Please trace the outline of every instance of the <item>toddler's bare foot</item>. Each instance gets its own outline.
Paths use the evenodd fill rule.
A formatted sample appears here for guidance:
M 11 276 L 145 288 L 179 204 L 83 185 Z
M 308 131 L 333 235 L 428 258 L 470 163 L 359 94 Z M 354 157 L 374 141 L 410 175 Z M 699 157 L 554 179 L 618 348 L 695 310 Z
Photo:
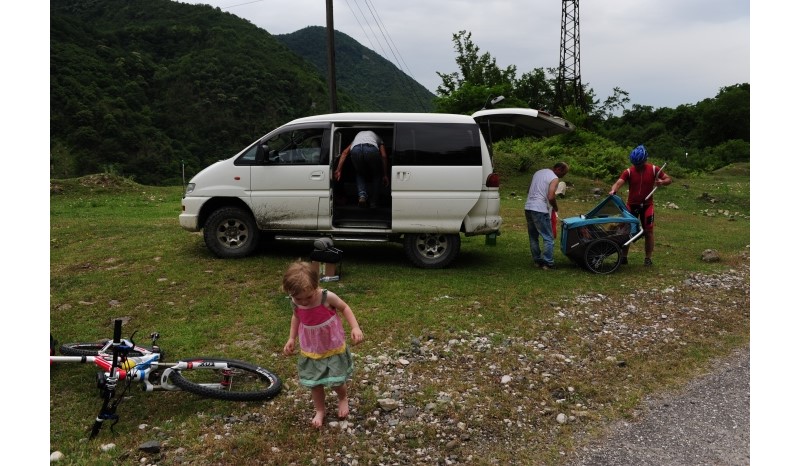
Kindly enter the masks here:
M 312 426 L 316 428 L 320 428 L 323 424 L 324 418 L 324 411 L 320 412 L 318 411 L 314 417 L 311 422 Z
M 347 418 L 349 415 L 349 404 L 347 396 L 338 398 L 338 417 L 341 419 Z

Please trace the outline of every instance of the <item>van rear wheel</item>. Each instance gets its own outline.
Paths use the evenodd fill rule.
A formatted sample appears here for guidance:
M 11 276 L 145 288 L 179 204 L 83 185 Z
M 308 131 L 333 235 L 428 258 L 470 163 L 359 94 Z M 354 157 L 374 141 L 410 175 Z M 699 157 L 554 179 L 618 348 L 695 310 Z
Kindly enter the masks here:
M 217 256 L 221 258 L 240 258 L 251 254 L 258 245 L 260 233 L 254 219 L 250 213 L 240 208 L 232 207 L 226 207 L 214 211 L 209 217 L 204 228 L 204 240 L 208 248 Z
M 415 266 L 428 269 L 441 268 L 447 267 L 456 257 L 459 253 L 461 240 L 458 234 L 421 233 L 417 234 L 409 234 L 405 235 L 404 246 L 405 253 L 409 259 Z

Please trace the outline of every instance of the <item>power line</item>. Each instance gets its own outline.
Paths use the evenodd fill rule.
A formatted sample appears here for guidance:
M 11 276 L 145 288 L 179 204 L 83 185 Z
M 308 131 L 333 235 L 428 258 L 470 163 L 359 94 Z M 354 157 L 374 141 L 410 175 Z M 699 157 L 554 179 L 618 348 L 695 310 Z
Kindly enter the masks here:
M 238 6 L 250 5 L 252 3 L 259 3 L 265 1 L 263 0 L 253 0 L 252 2 L 238 3 L 236 5 L 232 5 L 224 6 L 219 7 L 220 10 L 226 10 L 229 8 L 235 8 Z
M 370 0 L 365 0 L 365 3 L 383 36 L 384 40 L 389 48 L 397 64 L 397 68 L 403 73 L 402 65 L 400 63 L 397 57 L 399 54 L 399 50 L 397 51 L 397 55 L 394 52 L 396 45 L 393 50 L 394 43 L 382 22 L 374 6 Z M 414 86 L 401 76 L 401 81 L 403 82 L 414 97 L 418 104 L 422 104 L 415 91 Z M 405 73 L 405 76 L 410 76 L 410 73 Z
M 424 105 L 414 86 L 416 82 L 410 72 L 407 73 L 403 71 L 403 65 L 408 71 L 408 67 L 397 48 L 375 7 L 370 0 L 364 0 L 365 5 L 377 27 L 384 41 L 387 45 L 395 62 L 397 69 L 402 73 L 401 80 L 415 99 L 417 104 L 424 108 Z M 384 57 L 389 57 L 381 44 L 381 42 L 375 33 L 366 16 L 356 0 L 356 5 L 363 18 L 379 45 Z M 345 0 L 353 13 L 356 20 L 359 24 L 366 35 L 364 28 L 350 5 L 348 0 Z M 372 41 L 367 34 L 367 39 L 375 50 Z
M 379 15 L 376 9 L 370 0 L 364 0 L 369 5 L 371 5 L 371 9 L 374 13 L 373 17 L 375 18 L 378 25 L 381 30 L 385 31 L 385 36 L 384 38 L 388 37 L 387 43 L 391 49 L 389 50 L 394 50 L 393 53 L 398 64 L 398 69 L 399 67 L 402 71 L 404 67 L 400 65 L 401 61 L 405 67 L 407 74 L 413 78 L 413 74 L 411 72 L 402 55 L 397 47 Z M 398 52 L 396 57 L 394 54 L 394 51 Z M 399 55 L 399 61 L 397 57 Z
M 347 2 L 348 7 L 353 15 L 356 22 L 359 25 L 367 40 L 370 44 L 372 50 L 375 50 L 376 48 L 372 42 L 371 39 L 364 28 L 362 23 L 359 20 L 355 12 L 349 2 L 349 0 L 345 0 L 346 4 Z
M 371 24 L 368 19 L 359 5 L 357 0 L 355 0 L 356 6 L 367 24 L 367 26 L 370 30 L 370 31 L 375 38 L 378 43 L 378 45 L 382 52 L 383 52 L 383 56 L 388 56 L 377 36 L 372 28 Z
M 362 9 L 357 0 L 354 0 L 356 7 L 364 21 L 362 23 L 352 6 L 349 0 L 344 0 L 353 15 L 356 22 L 359 26 L 370 45 L 372 50 L 376 52 L 376 47 L 370 35 L 374 38 L 383 56 L 388 58 L 391 54 L 398 69 L 405 78 L 411 78 L 410 84 L 407 79 L 402 80 L 416 100 L 417 104 L 424 108 L 422 101 L 415 88 L 416 81 L 408 66 L 380 17 L 374 4 L 369 0 L 364 0 L 365 6 L 373 20 L 381 36 L 389 49 L 389 54 L 384 48 L 380 39 L 372 27 L 371 23 Z M 262 2 L 266 0 L 252 0 L 250 1 L 219 7 L 220 9 L 227 10 L 238 7 Z M 371 33 L 368 33 L 364 27 L 365 22 Z
M 248 2 L 231 5 L 222 7 L 218 7 L 221 9 L 226 10 L 230 8 L 247 5 L 261 2 L 266 0 L 254 0 Z

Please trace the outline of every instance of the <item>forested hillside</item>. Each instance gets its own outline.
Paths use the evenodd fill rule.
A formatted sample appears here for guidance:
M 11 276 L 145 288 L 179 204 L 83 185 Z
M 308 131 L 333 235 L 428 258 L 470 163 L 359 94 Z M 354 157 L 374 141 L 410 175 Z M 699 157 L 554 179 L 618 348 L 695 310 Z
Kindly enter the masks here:
M 337 31 L 334 33 L 337 89 L 357 97 L 358 110 L 375 111 L 431 112 L 433 108 L 434 94 L 408 76 L 383 57 L 362 45 L 347 35 Z M 327 36 L 326 29 L 320 26 L 310 26 L 293 33 L 275 36 L 292 50 L 312 63 L 323 76 L 327 73 Z
M 272 128 L 291 119 L 330 111 L 325 74 L 296 54 L 268 32 L 236 16 L 206 5 L 189 5 L 166 0 L 54 0 L 50 2 L 51 142 L 51 177 L 70 177 L 107 171 L 132 178 L 143 184 L 179 184 L 184 166 L 187 174 L 193 174 L 217 159 L 228 157 Z M 340 110 L 404 110 L 410 105 L 395 98 L 378 108 L 368 82 L 362 81 L 357 88 L 367 99 L 343 89 L 338 92 Z M 353 40 L 339 33 L 336 37 L 361 56 Z M 385 79 L 372 83 L 383 90 Z M 346 81 L 347 67 L 338 73 Z

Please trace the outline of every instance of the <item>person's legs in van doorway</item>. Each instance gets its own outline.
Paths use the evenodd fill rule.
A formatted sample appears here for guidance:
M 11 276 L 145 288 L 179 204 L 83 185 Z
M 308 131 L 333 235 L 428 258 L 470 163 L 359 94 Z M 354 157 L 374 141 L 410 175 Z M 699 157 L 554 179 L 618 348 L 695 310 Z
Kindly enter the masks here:
M 531 255 L 536 265 L 540 267 L 554 268 L 554 259 L 553 255 L 554 247 L 554 241 L 551 226 L 551 219 L 549 213 L 538 212 L 529 210 L 525 210 L 530 246 Z M 540 249 L 539 240 L 539 236 L 541 236 L 543 245 Z
M 367 149 L 372 146 L 361 144 L 351 148 L 350 154 L 351 160 L 356 172 L 356 181 L 359 207 L 366 207 L 367 194 L 365 177 L 364 176 L 365 162 Z
M 368 201 L 370 207 L 377 207 L 380 193 L 380 188 L 382 164 L 380 153 L 378 148 L 369 144 L 361 144 L 351 149 L 352 162 L 356 172 L 356 180 L 359 199 L 359 206 L 366 207 Z M 367 190 L 367 182 L 370 186 L 370 191 Z

